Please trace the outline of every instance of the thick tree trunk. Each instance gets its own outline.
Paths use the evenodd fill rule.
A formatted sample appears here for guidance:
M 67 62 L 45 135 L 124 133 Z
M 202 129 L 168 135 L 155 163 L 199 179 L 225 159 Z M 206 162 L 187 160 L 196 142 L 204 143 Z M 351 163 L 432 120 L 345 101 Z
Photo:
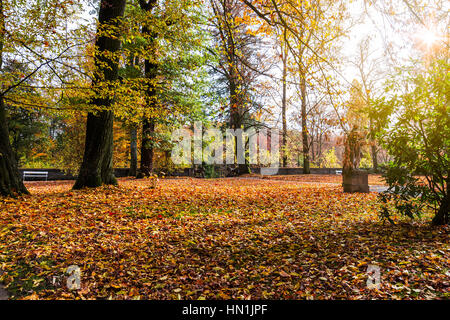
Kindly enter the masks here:
M 450 200 L 449 201 L 448 196 L 441 204 L 441 205 L 438 211 L 432 221 L 433 226 L 434 225 L 442 225 L 449 224 L 450 201 Z
M 13 196 L 19 194 L 29 194 L 23 183 L 22 178 L 18 170 L 17 160 L 16 159 L 10 144 L 8 126 L 4 102 L 3 95 L 0 95 L 0 195 L 5 196 Z M 0 0 L 0 29 L 4 31 L 5 26 L 3 11 L 3 2 Z M 3 59 L 3 38 L 4 32 L 0 33 L 0 68 L 1 70 Z M 4 91 L 4 88 L 0 89 Z
M 133 124 L 130 129 L 130 169 L 129 176 L 136 176 L 137 174 L 137 129 Z
M 434 217 L 432 221 L 432 224 L 437 226 L 438 225 L 442 225 L 449 224 L 450 220 L 450 172 L 448 172 L 447 175 L 446 188 L 446 192 L 444 197 L 441 203 L 438 211 Z
M 301 93 L 301 112 L 302 134 L 303 158 L 303 174 L 310 174 L 310 166 L 309 145 L 308 140 L 307 117 L 307 113 L 306 90 L 306 84 L 305 73 L 302 71 L 300 87 Z
M 117 182 L 114 176 L 112 165 L 113 137 L 113 115 L 111 111 L 103 111 L 96 114 L 89 113 L 87 119 L 86 136 L 84 157 L 77 180 L 73 188 L 78 189 L 85 187 L 97 187 L 103 184 L 116 184 Z
M 97 187 L 103 184 L 114 184 L 118 183 L 114 175 L 112 164 L 113 146 L 113 120 L 114 116 L 112 111 L 103 110 L 96 113 L 89 112 L 87 119 L 85 150 L 83 160 L 76 183 L 73 188 L 78 189 L 85 187 Z M 97 73 L 92 84 L 94 88 L 100 81 L 116 81 L 118 78 L 118 63 L 116 59 L 110 58 L 111 54 L 117 51 L 120 47 L 120 39 L 116 37 L 112 38 L 105 35 L 100 35 L 96 41 L 96 50 L 98 50 L 95 60 L 96 71 Z M 102 0 L 100 4 L 99 19 L 99 24 L 101 25 L 118 23 L 116 19 L 122 17 L 125 9 L 126 0 Z M 96 98 L 91 101 L 92 106 L 97 106 L 104 110 L 112 104 L 112 98 Z
M 10 144 L 9 137 L 5 106 L 4 105 L 3 97 L 0 96 L 0 195 L 5 196 L 14 196 L 20 194 L 29 194 L 23 183 L 22 178 L 19 172 L 16 160 Z

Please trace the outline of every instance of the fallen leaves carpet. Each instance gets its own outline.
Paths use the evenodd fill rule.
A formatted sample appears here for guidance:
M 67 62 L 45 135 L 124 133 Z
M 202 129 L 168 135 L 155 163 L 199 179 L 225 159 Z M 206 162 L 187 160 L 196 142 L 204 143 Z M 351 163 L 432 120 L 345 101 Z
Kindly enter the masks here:
M 0 199 L 0 267 L 4 272 L 1 278 L 13 298 L 32 299 L 299 299 L 425 299 L 450 298 L 450 255 L 448 227 L 430 228 L 429 217 L 414 222 L 400 221 L 394 227 L 379 220 L 377 194 L 344 194 L 340 186 L 306 183 L 294 180 L 254 179 L 202 179 L 181 178 L 160 180 L 156 189 L 151 189 L 149 180 L 122 179 L 116 187 L 70 191 L 71 182 L 28 183 L 32 195 L 12 199 Z M 78 265 L 82 271 L 80 291 L 70 291 L 66 287 L 64 274 L 69 265 Z M 381 289 L 367 289 L 367 264 L 379 265 L 381 273 Z

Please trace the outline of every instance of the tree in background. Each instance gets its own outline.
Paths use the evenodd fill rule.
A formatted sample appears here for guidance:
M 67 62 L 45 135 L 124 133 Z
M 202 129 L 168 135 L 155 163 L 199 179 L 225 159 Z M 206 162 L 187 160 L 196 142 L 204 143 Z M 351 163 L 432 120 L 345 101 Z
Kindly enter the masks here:
M 54 132 L 53 137 L 55 141 L 53 151 L 55 167 L 59 168 L 68 173 L 75 175 L 79 171 L 83 158 L 86 129 L 86 115 L 82 113 L 76 113 L 70 116 L 65 116 L 55 120 L 54 127 Z
M 335 148 L 333 147 L 324 153 L 322 161 L 322 165 L 326 168 L 339 168 L 341 165 L 339 160 L 336 155 Z
M 132 80 L 142 78 L 144 66 L 143 65 L 141 52 L 145 42 L 144 38 L 140 33 L 141 31 L 140 20 L 136 17 L 141 6 L 136 0 L 134 1 L 128 1 L 126 6 L 125 13 L 127 23 L 128 33 L 124 38 L 122 44 L 124 60 L 119 70 L 119 77 L 127 80 L 132 79 Z M 139 110 L 129 109 L 128 114 L 119 117 L 122 122 L 124 128 L 128 129 L 129 133 L 129 176 L 137 176 L 138 170 L 138 130 L 141 120 L 136 116 Z M 133 30 L 137 29 L 137 34 Z
M 378 172 L 378 154 L 380 150 L 379 142 L 377 138 L 377 133 L 381 131 L 383 127 L 387 125 L 387 118 L 390 114 L 389 110 L 381 109 L 371 102 L 380 94 L 380 89 L 378 89 L 383 87 L 379 84 L 381 77 L 386 76 L 383 72 L 383 62 L 380 58 L 376 59 L 371 59 L 370 44 L 371 38 L 369 37 L 359 43 L 358 46 L 359 51 L 355 61 L 353 63 L 358 71 L 361 82 L 361 94 L 366 103 L 366 106 L 364 112 L 367 114 L 369 122 L 368 127 L 368 143 L 370 147 L 371 159 L 371 166 L 375 172 Z
M 153 142 L 153 137 L 155 130 L 155 116 L 151 114 L 158 111 L 158 103 L 156 89 L 156 84 L 158 72 L 158 61 L 157 57 L 158 45 L 158 33 L 152 26 L 152 11 L 157 7 L 158 1 L 156 0 L 139 0 L 140 9 L 145 12 L 147 18 L 143 21 L 141 30 L 142 35 L 146 42 L 145 49 L 148 53 L 144 60 L 144 75 L 146 79 L 145 101 L 147 113 L 143 116 L 142 125 L 141 160 L 138 177 L 149 176 L 153 169 L 153 157 L 154 153 Z
M 281 80 L 282 84 L 281 110 L 282 116 L 282 137 L 281 146 L 282 164 L 283 168 L 287 166 L 288 159 L 287 140 L 287 110 L 288 106 L 287 91 L 287 83 L 288 63 L 289 53 L 287 41 L 287 31 L 285 27 L 281 30 L 281 40 L 279 41 L 280 45 L 281 52 L 280 53 L 282 65 L 282 76 Z
M 13 94 L 15 100 L 20 96 L 36 97 L 36 101 L 40 99 L 39 92 L 32 87 L 32 79 L 30 79 L 19 86 L 11 90 L 9 96 L 4 104 L 6 111 L 9 134 L 12 149 L 15 157 L 19 165 L 26 163 L 30 163 L 34 160 L 39 163 L 39 158 L 46 160 L 50 154 L 36 151 L 35 148 L 46 145 L 41 149 L 48 150 L 50 146 L 50 139 L 47 137 L 48 123 L 45 118 L 42 110 L 26 107 L 9 100 Z M 30 72 L 24 64 L 14 60 L 5 60 L 2 72 L 10 74 L 11 80 L 16 83 L 21 80 L 21 76 Z
M 216 93 L 223 97 L 221 109 L 226 116 L 227 127 L 234 130 L 239 129 L 257 128 L 261 126 L 260 117 L 264 111 L 268 111 L 261 102 L 267 88 L 260 78 L 265 75 L 271 69 L 273 61 L 271 62 L 267 53 L 267 45 L 262 38 L 269 33 L 266 24 L 262 24 L 257 21 L 254 14 L 239 0 L 210 0 L 210 5 L 212 9 L 211 28 L 214 46 L 213 54 L 217 59 L 217 63 L 212 66 L 212 71 L 219 75 L 217 81 L 219 89 Z M 249 173 L 248 163 L 238 165 L 238 174 Z M 234 148 L 234 154 L 237 159 L 237 137 L 235 137 Z
M 144 77 L 143 81 L 144 103 L 141 116 L 142 120 L 141 161 L 138 177 L 150 176 L 154 168 L 154 155 L 157 148 L 169 142 L 166 134 L 158 132 L 159 129 L 169 126 L 177 126 L 193 116 L 195 118 L 202 106 L 201 98 L 204 73 L 202 69 L 205 61 L 203 45 L 205 37 L 202 28 L 203 20 L 201 2 L 184 0 L 173 1 L 139 0 L 140 12 L 136 12 L 136 16 L 130 19 L 136 19 L 139 26 L 141 43 L 138 47 L 137 56 L 144 61 Z
M 310 173 L 310 132 L 308 126 L 308 109 L 312 106 L 310 93 L 320 87 L 325 88 L 324 94 L 329 95 L 332 87 L 329 71 L 335 69 L 334 65 L 338 63 L 337 50 L 340 44 L 339 40 L 346 32 L 343 26 L 346 16 L 346 4 L 342 1 L 334 1 L 322 0 L 308 1 L 298 0 L 262 2 L 258 1 L 254 2 L 242 0 L 245 4 L 255 12 L 259 18 L 271 26 L 278 26 L 285 29 L 287 33 L 285 38 L 292 58 L 290 69 L 291 78 L 295 80 L 300 103 L 300 108 L 302 132 L 303 162 L 303 173 Z

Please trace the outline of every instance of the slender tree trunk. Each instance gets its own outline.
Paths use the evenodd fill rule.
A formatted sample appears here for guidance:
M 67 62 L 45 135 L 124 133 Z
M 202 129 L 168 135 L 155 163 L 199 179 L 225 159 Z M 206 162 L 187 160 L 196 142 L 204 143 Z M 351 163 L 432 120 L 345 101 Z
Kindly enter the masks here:
M 130 129 L 130 169 L 129 176 L 136 176 L 137 174 L 137 130 L 136 126 L 132 125 Z
M 229 61 L 229 79 L 230 111 L 230 115 L 229 124 L 230 128 L 235 130 L 242 129 L 243 121 L 243 113 L 242 102 L 240 98 L 240 94 L 238 91 L 238 73 L 236 69 L 235 64 L 233 53 L 232 49 L 228 57 Z M 237 174 L 240 175 L 245 174 L 251 172 L 249 163 L 245 157 L 247 153 L 245 141 L 243 141 L 243 148 L 245 163 L 237 163 Z M 234 151 L 236 162 L 240 158 L 238 155 L 238 138 L 237 135 L 234 139 Z M 234 45 L 229 43 L 229 47 L 230 46 Z
M 105 110 L 95 113 L 89 112 L 87 119 L 85 150 L 83 160 L 76 183 L 73 188 L 78 189 L 85 187 L 97 187 L 103 184 L 118 184 L 114 175 L 112 163 L 113 149 L 113 120 L 114 116 L 112 111 Z M 120 41 L 117 37 L 112 38 L 105 35 L 100 35 L 96 41 L 96 49 L 98 52 L 95 59 L 96 73 L 93 83 L 94 89 L 98 82 L 105 81 L 116 81 L 118 78 L 118 62 L 114 59 L 110 58 L 111 54 L 120 49 Z M 125 9 L 126 0 L 102 0 L 100 4 L 99 19 L 99 25 L 116 24 L 116 19 L 122 17 Z M 104 109 L 108 108 L 112 102 L 112 98 L 96 98 L 92 99 L 91 104 Z
M 155 119 L 150 116 L 144 116 L 142 127 L 141 156 L 140 170 L 137 176 L 139 178 L 146 177 L 150 176 L 153 170 L 153 160 L 154 150 L 153 141 L 155 130 Z M 152 82 L 156 77 L 157 66 L 155 63 L 151 63 L 147 60 L 145 63 L 145 76 L 149 82 L 148 87 L 146 91 L 146 102 L 148 110 L 152 111 L 157 109 L 157 100 L 155 87 Z
M 140 171 L 138 175 L 139 178 L 146 177 L 150 176 L 153 170 L 153 160 L 154 152 L 152 136 L 154 132 L 155 128 L 155 123 L 150 119 L 144 119 L 143 122 L 142 136 L 141 149 L 141 156 Z
M 137 125 L 133 122 L 129 125 L 130 143 L 130 169 L 128 175 L 131 176 L 137 176 L 138 172 L 137 147 Z M 130 56 L 129 59 L 130 65 L 131 67 L 138 66 L 139 68 L 139 58 L 137 55 L 136 57 Z M 141 77 L 141 74 L 139 74 L 139 77 Z
M 322 151 L 323 139 L 322 132 L 319 136 L 318 145 L 318 157 L 321 158 L 322 156 Z
M 153 140 L 155 129 L 155 119 L 148 115 L 144 116 L 142 128 L 141 155 L 140 169 L 137 175 L 138 178 L 147 177 L 151 175 L 153 170 L 153 163 L 154 149 Z M 156 79 L 158 68 L 158 63 L 146 59 L 144 63 L 145 67 L 144 66 L 145 77 L 148 82 L 145 94 L 146 104 L 150 115 L 157 107 L 157 99 L 154 80 Z M 142 29 L 142 34 L 146 37 L 149 42 L 149 48 L 151 52 L 156 53 L 156 44 L 157 34 L 153 32 L 145 25 Z M 148 13 L 157 5 L 157 0 L 152 0 L 148 1 L 144 0 L 139 1 L 141 9 Z
M 307 117 L 307 113 L 306 90 L 306 85 L 305 72 L 301 71 L 300 87 L 301 93 L 301 113 L 302 135 L 303 157 L 303 174 L 310 174 L 310 164 L 309 147 L 308 140 Z
M 284 43 L 282 44 L 283 48 L 282 59 L 283 64 L 282 83 L 282 166 L 285 167 L 287 166 L 287 149 L 286 151 L 287 143 L 287 124 L 286 120 L 287 98 L 287 86 L 286 82 L 287 76 L 287 56 L 288 52 L 286 42 L 286 30 L 284 30 Z
M 373 167 L 374 172 L 378 172 L 378 157 L 377 146 L 375 145 L 375 141 L 372 141 L 371 152 L 372 157 Z
M 129 131 L 130 143 L 129 147 L 130 155 L 130 169 L 127 176 L 132 176 L 136 177 L 138 173 L 137 152 L 137 125 L 132 121 L 128 126 Z M 138 56 L 134 57 L 131 53 L 128 59 L 129 63 L 129 67 L 132 68 L 137 67 L 140 71 L 139 64 L 140 61 Z M 142 78 L 141 71 L 137 76 L 138 78 Z M 137 78 L 133 74 L 132 78 Z
M 6 109 L 4 103 L 4 99 L 2 95 L 0 95 L 0 195 L 5 196 L 13 196 L 19 194 L 29 194 L 23 183 L 22 178 L 19 172 L 17 162 L 10 143 L 8 126 L 6 114 Z M 0 0 L 0 70 L 2 67 L 3 49 L 3 45 L 5 26 L 3 11 L 3 2 Z

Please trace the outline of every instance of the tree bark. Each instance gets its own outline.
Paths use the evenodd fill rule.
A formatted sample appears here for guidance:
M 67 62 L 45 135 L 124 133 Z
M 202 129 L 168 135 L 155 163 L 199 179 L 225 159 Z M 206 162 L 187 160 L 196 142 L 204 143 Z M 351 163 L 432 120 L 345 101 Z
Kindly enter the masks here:
M 230 106 L 230 112 L 229 127 L 235 130 L 239 129 L 243 129 L 243 108 L 242 103 L 241 94 L 238 89 L 238 72 L 236 68 L 234 52 L 234 44 L 232 40 L 229 40 L 228 43 L 229 52 L 228 56 L 229 68 L 229 76 L 228 80 L 229 84 Z M 250 165 L 246 156 L 248 154 L 246 144 L 243 140 L 243 148 L 245 163 L 237 163 L 237 174 L 239 175 L 246 174 L 251 172 Z M 237 135 L 234 139 L 234 151 L 236 162 L 241 157 L 238 154 L 238 138 Z
M 145 176 L 147 177 L 150 176 L 153 170 L 153 160 L 154 152 L 152 135 L 153 135 L 155 128 L 155 123 L 150 119 L 144 119 L 143 122 L 142 134 L 141 151 L 141 155 L 140 172 L 138 173 L 138 177 L 141 178 Z
M 14 196 L 20 194 L 29 194 L 23 183 L 22 178 L 19 172 L 16 160 L 10 144 L 7 120 L 3 97 L 0 95 L 0 195 L 5 196 Z
M 287 86 L 286 82 L 287 74 L 287 55 L 288 53 L 287 46 L 284 42 L 282 46 L 283 46 L 282 60 L 283 64 L 282 82 L 282 166 L 285 167 L 287 166 L 287 154 L 286 150 L 287 140 L 287 128 L 286 117 L 287 101 L 286 103 L 287 97 Z M 284 40 L 286 43 L 286 30 L 284 30 Z
M 374 172 L 378 172 L 378 157 L 377 146 L 374 144 L 371 147 L 371 153 L 372 157 L 373 167 Z M 371 142 L 374 143 L 376 142 L 374 141 Z
M 154 153 L 153 138 L 155 130 L 155 119 L 150 116 L 144 116 L 142 130 L 141 153 L 140 169 L 136 176 L 139 178 L 148 177 L 152 174 Z M 158 65 L 156 62 L 145 59 L 144 66 L 145 77 L 148 82 L 145 94 L 146 104 L 150 113 L 157 108 L 157 100 L 155 84 L 154 82 L 156 78 L 158 69 Z M 154 53 L 156 52 L 156 41 L 157 35 L 146 26 L 142 27 L 142 34 L 146 37 L 149 42 L 149 50 Z M 152 0 L 148 1 L 144 0 L 140 0 L 139 3 L 141 9 L 148 13 L 157 5 L 157 0 Z
M 130 169 L 129 176 L 136 176 L 137 174 L 137 129 L 133 124 L 130 129 Z
M 440 206 L 438 211 L 432 220 L 432 225 L 436 225 L 434 226 L 449 224 L 450 220 L 450 172 L 447 172 L 446 187 L 446 192 L 442 201 L 441 202 Z
M 6 114 L 6 109 L 4 103 L 3 95 L 0 95 L 0 195 L 5 196 L 14 196 L 20 194 L 29 194 L 23 183 L 22 178 L 19 172 L 16 158 L 10 144 L 8 126 Z M 3 56 L 3 45 L 5 25 L 3 10 L 3 2 L 0 0 L 0 29 L 3 31 L 0 35 L 0 69 L 2 68 Z
M 432 221 L 432 224 L 436 226 L 439 225 L 444 225 L 449 223 L 450 202 L 448 195 L 441 203 L 440 207 L 438 211 L 434 217 Z
M 113 147 L 113 120 L 114 116 L 112 111 L 106 110 L 111 105 L 113 98 L 102 98 L 96 97 L 90 102 L 93 106 L 97 106 L 104 110 L 96 113 L 88 112 L 86 132 L 85 149 L 83 160 L 76 183 L 73 188 L 78 189 L 85 187 L 97 187 L 103 184 L 117 184 L 112 165 Z M 100 81 L 116 81 L 118 78 L 118 62 L 113 58 L 109 57 L 120 49 L 120 39 L 117 37 L 112 38 L 105 35 L 100 35 L 97 39 L 95 45 L 98 52 L 95 57 L 95 67 L 97 72 L 92 83 L 93 89 Z M 114 24 L 118 23 L 117 19 L 123 17 L 126 0 L 102 0 L 100 4 L 99 19 L 99 25 Z

